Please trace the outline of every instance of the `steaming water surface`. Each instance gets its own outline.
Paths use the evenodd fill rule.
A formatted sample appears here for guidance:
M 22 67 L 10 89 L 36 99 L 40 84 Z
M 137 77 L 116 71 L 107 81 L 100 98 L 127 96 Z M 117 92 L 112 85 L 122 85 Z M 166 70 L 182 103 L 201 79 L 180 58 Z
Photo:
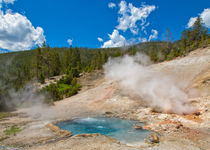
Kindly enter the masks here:
M 117 118 L 109 118 L 101 117 L 99 118 L 86 118 L 76 119 L 71 121 L 61 122 L 57 124 L 60 128 L 64 130 L 68 130 L 72 132 L 74 134 L 72 135 L 91 133 L 100 133 L 100 134 L 109 136 L 118 140 L 121 142 L 130 143 L 140 142 L 143 141 L 150 132 L 151 131 L 145 130 L 137 130 L 133 128 L 133 124 L 137 124 L 136 123 L 140 124 L 139 122 L 135 121 L 126 120 Z

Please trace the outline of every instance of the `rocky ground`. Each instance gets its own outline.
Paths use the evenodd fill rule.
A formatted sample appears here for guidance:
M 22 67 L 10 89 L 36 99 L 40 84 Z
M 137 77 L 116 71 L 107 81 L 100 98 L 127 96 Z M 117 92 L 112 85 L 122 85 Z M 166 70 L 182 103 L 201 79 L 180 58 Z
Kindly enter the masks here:
M 55 150 L 60 149 L 69 149 L 78 150 L 85 149 L 90 150 L 94 149 L 107 150 L 111 149 L 115 150 L 120 149 L 131 150 L 138 149 L 155 149 L 180 150 L 184 149 L 189 150 L 196 149 L 201 149 L 205 150 L 209 148 L 210 134 L 210 76 L 210 48 L 199 49 L 182 58 L 178 58 L 172 61 L 156 64 L 149 66 L 152 70 L 175 76 L 174 80 L 184 85 L 184 89 L 189 95 L 189 101 L 198 109 L 197 113 L 190 115 L 181 115 L 161 113 L 155 112 L 141 101 L 138 96 L 128 94 L 120 87 L 119 83 L 105 80 L 102 72 L 97 72 L 92 75 L 85 74 L 79 81 L 84 85 L 80 93 L 74 96 L 55 103 L 55 106 L 46 106 L 42 105 L 27 109 L 23 109 L 16 111 L 14 116 L 4 119 L 0 121 L 0 145 L 5 145 L 22 149 L 44 150 L 49 149 Z M 49 127 L 49 123 L 53 123 L 57 121 L 73 119 L 77 117 L 100 116 L 102 115 L 131 119 L 142 121 L 146 123 L 143 128 L 154 131 L 155 135 L 150 136 L 152 139 L 145 143 L 137 143 L 133 144 L 129 143 L 125 144 L 119 142 L 113 139 L 99 134 L 87 135 L 79 135 L 71 137 L 71 133 L 67 133 L 58 129 L 59 131 L 53 129 Z M 21 131 L 15 134 L 9 135 L 5 135 L 4 131 L 15 125 L 21 129 Z M 189 92 L 191 89 L 195 89 L 194 92 Z M 0 148 L 1 149 L 7 149 L 4 147 Z

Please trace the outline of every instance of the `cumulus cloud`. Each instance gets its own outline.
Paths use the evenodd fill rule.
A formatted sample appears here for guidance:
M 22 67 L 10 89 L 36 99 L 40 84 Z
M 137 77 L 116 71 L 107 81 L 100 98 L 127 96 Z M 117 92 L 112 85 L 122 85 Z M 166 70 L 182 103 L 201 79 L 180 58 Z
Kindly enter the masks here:
M 12 10 L 8 9 L 7 9 L 5 14 L 1 9 L 3 4 L 13 4 L 15 0 L 0 0 L 0 49 L 6 50 L 17 51 L 30 49 L 33 47 L 37 45 L 41 45 L 45 40 L 44 31 L 41 27 L 37 27 L 35 28 L 27 17 L 22 15 L 18 13 L 12 13 Z
M 158 34 L 157 30 L 152 30 L 152 34 L 148 39 L 145 37 L 136 37 L 138 34 L 139 36 L 139 29 L 143 34 L 147 35 L 146 27 L 150 25 L 150 23 L 146 21 L 147 17 L 151 14 L 150 13 L 156 9 L 156 6 L 152 5 L 140 5 L 142 6 L 138 8 L 134 6 L 133 5 L 132 3 L 128 3 L 124 0 L 123 0 L 119 3 L 118 20 L 118 24 L 111 35 L 109 33 L 109 40 L 104 42 L 104 43 L 102 46 L 102 48 L 113 47 L 118 47 L 126 45 L 130 45 L 135 43 L 144 41 L 144 42 L 152 39 L 156 39 L 158 35 Z M 126 31 L 129 30 L 134 36 L 129 39 L 127 39 L 122 35 L 118 32 Z
M 113 8 L 116 7 L 116 4 L 112 2 L 111 1 L 108 5 L 109 8 Z
M 109 40 L 105 42 L 104 43 L 102 47 L 102 48 L 115 47 L 120 47 L 126 45 L 127 45 L 127 43 L 125 37 L 119 34 L 119 31 L 115 29 L 112 34 L 108 34 L 110 39 L 111 40 Z
M 143 26 L 146 25 L 146 20 L 150 13 L 156 9 L 157 8 L 153 5 L 142 5 L 142 6 L 138 8 L 132 5 L 134 4 L 130 3 L 127 5 L 126 1 L 121 1 L 119 5 L 120 9 L 118 13 L 119 13 L 120 17 L 118 19 L 119 24 L 116 28 L 119 30 L 127 31 L 129 29 L 133 34 L 137 34 L 139 30 L 137 26 L 137 22 L 140 21 L 141 21 L 141 23 L 140 25 L 144 28 Z
M 2 49 L 6 49 L 14 51 L 21 50 L 31 49 L 33 47 L 37 45 L 41 45 L 45 40 L 44 32 L 42 28 L 40 27 L 35 28 L 29 20 L 24 16 L 18 13 L 11 13 L 7 12 L 5 15 L 3 12 L 0 15 L 0 48 Z
M 147 38 L 139 38 L 139 41 L 142 42 L 147 42 L 148 41 Z
M 99 37 L 97 38 L 99 42 L 103 42 L 103 39 Z
M 0 0 L 0 8 L 2 8 L 2 5 L 3 3 L 8 4 L 13 4 L 15 0 Z
M 205 25 L 209 28 L 210 28 L 210 8 L 206 9 L 204 9 L 204 11 L 200 14 L 202 15 L 200 15 Z
M 210 8 L 206 8 L 208 9 L 204 9 L 204 10 L 200 15 L 201 19 L 202 19 L 204 24 L 205 24 L 206 27 L 210 28 Z M 187 25 L 188 28 L 192 27 L 194 24 L 197 18 L 198 17 L 191 17 Z
M 197 19 L 197 17 L 191 17 L 189 21 L 187 27 L 188 25 L 188 28 L 192 27 Z
M 67 42 L 70 46 L 72 46 L 73 40 L 72 39 L 68 39 Z
M 151 41 L 153 39 L 157 39 L 158 35 L 158 31 L 153 29 L 152 30 L 151 32 L 153 33 L 149 36 L 149 41 Z

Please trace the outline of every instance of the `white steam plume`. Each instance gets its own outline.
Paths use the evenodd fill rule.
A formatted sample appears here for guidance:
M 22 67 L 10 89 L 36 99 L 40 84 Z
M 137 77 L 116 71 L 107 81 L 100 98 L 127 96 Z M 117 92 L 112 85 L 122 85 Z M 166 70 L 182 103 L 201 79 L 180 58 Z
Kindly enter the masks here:
M 138 54 L 135 56 L 129 56 L 127 55 L 121 58 L 117 58 L 111 59 L 104 65 L 105 74 L 106 78 L 114 80 L 119 81 L 120 85 L 129 92 L 139 96 L 143 100 L 151 107 L 155 110 L 168 113 L 186 114 L 190 114 L 196 111 L 194 108 L 188 101 L 188 96 L 184 92 L 172 79 L 173 78 L 154 71 L 146 66 L 151 63 L 149 57 L 143 54 Z
M 9 90 L 9 100 L 6 100 L 6 103 L 8 107 L 14 107 L 18 108 L 27 107 L 33 107 L 37 105 L 40 106 L 40 105 L 44 105 L 45 95 L 40 93 L 38 93 L 38 89 L 37 88 L 34 84 L 29 82 L 23 88 L 18 91 L 16 91 L 13 89 Z

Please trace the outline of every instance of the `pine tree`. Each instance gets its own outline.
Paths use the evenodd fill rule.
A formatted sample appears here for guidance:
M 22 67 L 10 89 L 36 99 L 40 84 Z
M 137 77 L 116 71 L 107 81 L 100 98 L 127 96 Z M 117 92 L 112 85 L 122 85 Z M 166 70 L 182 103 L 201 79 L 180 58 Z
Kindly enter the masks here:
M 207 43 L 206 40 L 208 36 L 208 28 L 204 27 L 204 24 L 201 18 L 199 17 L 198 17 L 194 24 L 192 28 L 191 34 L 191 38 L 193 42 L 193 47 L 194 49 L 200 47 L 198 46 L 202 46 L 203 44 L 205 45 Z
M 43 48 L 43 57 L 44 63 L 46 70 L 46 74 L 49 79 L 50 75 L 50 62 L 52 61 L 50 55 L 50 47 L 48 44 L 48 46 Z
M 36 77 L 38 80 L 40 72 L 42 71 L 42 66 L 41 68 L 42 64 L 42 56 L 41 49 L 42 48 L 38 47 L 37 48 L 35 51 L 35 63 Z
M 182 31 L 181 40 L 182 44 L 182 48 L 185 52 L 187 45 L 187 33 L 185 29 Z
M 50 55 L 51 59 L 50 65 L 51 63 L 50 67 L 51 66 L 50 70 L 51 70 L 53 76 L 59 75 L 60 73 L 61 68 L 61 64 L 59 54 L 55 51 L 57 50 L 52 50 L 50 54 L 51 56 Z
M 39 80 L 41 84 L 44 84 L 45 82 L 45 77 L 42 71 L 39 75 Z
M 197 42 L 201 40 L 202 30 L 202 25 L 203 25 L 202 21 L 200 17 L 198 17 L 194 24 L 192 28 L 191 34 L 192 40 Z
M 67 49 L 69 50 L 65 50 L 64 57 L 64 64 L 66 69 L 68 66 L 70 66 L 70 64 L 72 60 L 70 59 L 72 59 L 71 56 L 71 49 Z
M 172 38 L 172 34 L 170 30 L 168 29 L 170 28 L 167 28 L 166 33 L 166 39 L 167 45 L 167 49 L 170 49 L 171 48 Z
M 71 67 L 75 68 L 76 66 L 79 70 L 81 66 L 81 61 L 79 49 L 78 48 L 74 48 L 73 50 L 72 48 L 72 62 Z

